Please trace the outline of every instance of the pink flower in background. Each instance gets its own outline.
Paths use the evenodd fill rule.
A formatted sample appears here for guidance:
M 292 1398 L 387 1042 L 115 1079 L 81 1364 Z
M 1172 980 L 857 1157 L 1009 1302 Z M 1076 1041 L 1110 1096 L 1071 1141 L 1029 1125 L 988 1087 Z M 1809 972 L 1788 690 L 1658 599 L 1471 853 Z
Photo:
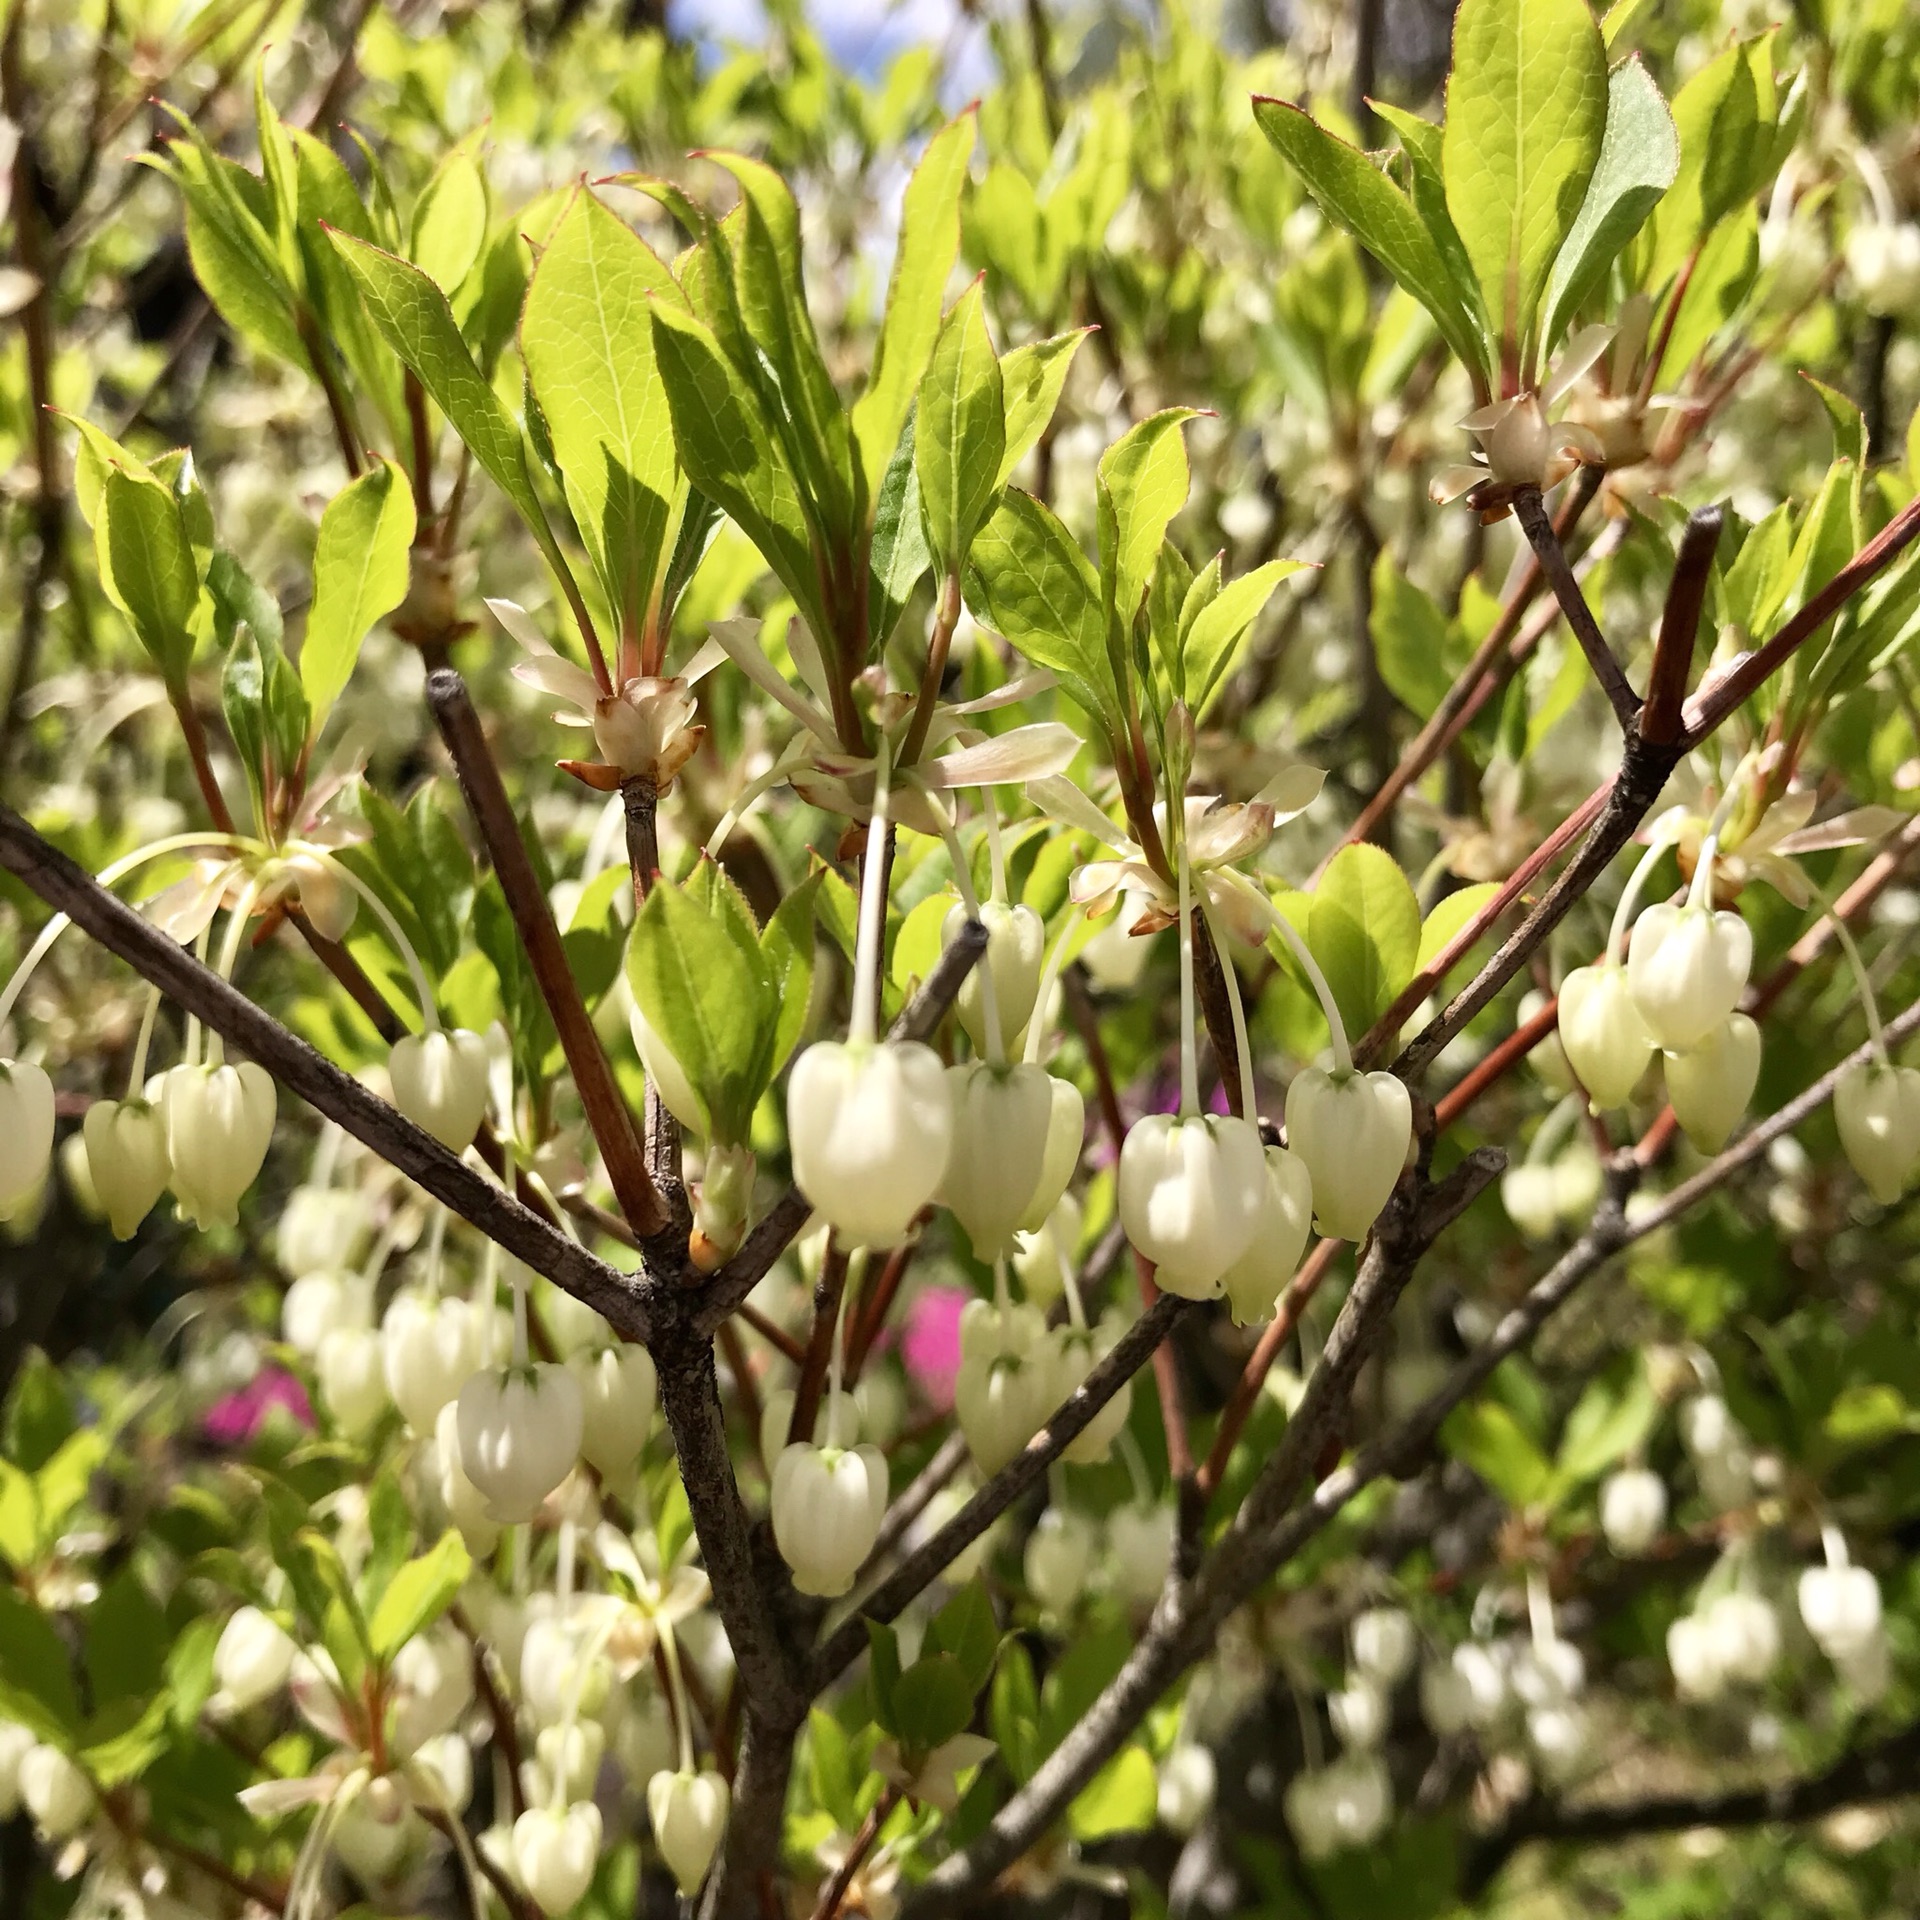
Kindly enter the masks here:
M 902 1355 L 911 1379 L 934 1408 L 943 1412 L 951 1408 L 961 1355 L 959 1330 L 961 1314 L 972 1296 L 968 1289 L 947 1285 L 930 1285 L 919 1290 L 908 1307 L 902 1343 Z
M 203 1431 L 210 1441 L 219 1446 L 242 1446 L 252 1441 L 276 1408 L 284 1408 L 300 1426 L 310 1427 L 315 1423 L 307 1393 L 296 1377 L 282 1368 L 265 1367 L 243 1388 L 216 1401 L 203 1418 Z

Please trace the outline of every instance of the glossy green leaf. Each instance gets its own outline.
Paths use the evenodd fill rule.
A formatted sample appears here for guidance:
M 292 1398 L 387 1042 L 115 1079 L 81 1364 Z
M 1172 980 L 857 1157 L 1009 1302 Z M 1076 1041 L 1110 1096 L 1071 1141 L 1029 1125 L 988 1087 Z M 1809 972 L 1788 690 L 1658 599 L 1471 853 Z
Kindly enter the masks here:
M 1005 405 L 1004 448 L 996 484 L 1003 487 L 1042 436 L 1054 415 L 1074 358 L 1089 329 L 1081 329 L 1015 348 L 1001 358 L 1000 368 Z
M 1267 562 L 1225 584 L 1194 616 L 1185 633 L 1182 648 L 1187 698 L 1198 719 L 1227 681 L 1244 640 L 1282 582 L 1310 565 L 1306 562 L 1284 559 Z
M 996 496 L 1005 443 L 1005 411 L 1000 366 L 987 331 L 983 307 L 983 282 L 977 279 L 954 305 L 943 326 L 920 385 L 914 430 L 915 464 L 929 551 L 940 577 L 958 569 Z
M 330 501 L 322 514 L 314 560 L 314 597 L 300 654 L 300 677 L 316 732 L 348 682 L 367 632 L 405 600 L 410 580 L 410 552 L 416 529 L 415 510 L 407 479 L 392 462 L 381 458 Z
M 1442 899 L 1422 922 L 1414 972 L 1417 976 L 1438 958 L 1454 939 L 1500 890 L 1497 882 L 1481 882 L 1459 888 Z
M 1154 1825 L 1157 1817 L 1157 1774 L 1151 1758 L 1138 1742 L 1130 1742 L 1109 1760 L 1073 1801 L 1068 1810 L 1068 1826 L 1077 1840 L 1091 1842 L 1123 1833 L 1144 1831 Z
M 1714 225 L 1733 208 L 1751 169 L 1753 153 L 1763 137 L 1759 92 L 1745 46 L 1729 46 L 1693 75 L 1674 97 L 1671 110 L 1682 155 L 1675 179 L 1653 220 L 1653 252 L 1646 284 L 1656 290 L 1667 282 Z
M 1191 481 L 1182 428 L 1197 410 L 1171 407 L 1138 423 L 1101 455 L 1096 474 L 1102 588 L 1124 627 L 1129 627 L 1140 605 L 1171 522 L 1186 502 Z
M 1342 847 L 1312 891 L 1306 940 L 1330 987 L 1350 1036 L 1355 1038 L 1379 1019 L 1413 977 L 1420 943 L 1420 913 L 1411 885 L 1387 852 L 1368 843 Z
M 1442 1426 L 1441 1437 L 1448 1451 L 1468 1466 L 1510 1505 L 1523 1508 L 1545 1497 L 1552 1482 L 1552 1466 L 1506 1407 L 1489 1399 L 1457 1406 Z
M 181 505 L 171 490 L 154 476 L 116 466 L 105 476 L 94 527 L 96 550 L 104 588 L 133 626 L 139 640 L 170 687 L 182 686 L 194 647 L 192 624 L 200 593 L 199 573 Z
M 407 249 L 412 262 L 450 297 L 458 291 L 478 260 L 486 237 L 488 209 L 487 184 L 473 153 L 471 135 L 443 157 L 414 206 Z
M 472 1570 L 472 1559 L 458 1532 L 450 1528 L 431 1549 L 401 1566 L 388 1583 L 368 1624 L 368 1640 L 375 1659 L 389 1662 L 400 1648 L 436 1622 L 453 1602 Z
M 1443 147 L 1443 166 L 1448 209 L 1480 283 L 1482 301 L 1504 368 L 1528 383 L 1538 343 L 1538 309 L 1556 258 L 1576 220 L 1601 152 L 1609 101 L 1605 45 L 1584 0 L 1463 0 L 1455 19 Z
M 904 1671 L 892 1688 L 892 1705 L 902 1746 L 912 1751 L 926 1754 L 964 1730 L 971 1718 L 975 1691 L 959 1661 L 948 1653 L 925 1654 Z

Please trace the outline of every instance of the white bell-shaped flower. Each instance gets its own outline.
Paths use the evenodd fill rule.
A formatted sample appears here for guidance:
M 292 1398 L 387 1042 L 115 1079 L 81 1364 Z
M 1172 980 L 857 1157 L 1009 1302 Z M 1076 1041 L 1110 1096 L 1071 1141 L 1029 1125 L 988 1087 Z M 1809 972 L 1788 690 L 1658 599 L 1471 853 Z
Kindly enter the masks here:
M 26 1756 L 36 1744 L 35 1737 L 27 1727 L 0 1717 L 0 1820 L 10 1820 L 20 1807 L 20 1769 Z
M 504 1525 L 528 1521 L 572 1469 L 579 1454 L 584 1430 L 584 1408 L 579 1384 L 562 1364 L 552 1363 L 477 1373 L 463 1386 L 457 1402 L 462 1469 L 487 1500 L 490 1517 Z
M 955 1013 L 977 1051 L 984 1054 L 988 1045 L 984 1006 L 983 969 L 991 974 L 1002 1044 L 1011 1048 L 1033 1014 L 1044 960 L 1045 928 L 1039 916 L 1029 907 L 990 900 L 981 905 L 979 916 L 988 933 L 987 951 L 965 977 L 955 999 Z M 942 927 L 942 946 L 950 945 L 968 920 L 964 906 L 956 905 L 948 914 Z
M 1011 1264 L 1027 1299 L 1044 1308 L 1063 1294 L 1063 1269 L 1073 1271 L 1084 1222 L 1084 1210 L 1079 1199 L 1064 1192 L 1041 1226 L 1018 1233 Z
M 1920 312 L 1920 225 L 1876 217 L 1858 220 L 1849 229 L 1843 250 L 1847 268 L 1862 303 L 1871 313 L 1892 319 Z
M 794 1178 L 802 1194 L 834 1228 L 845 1246 L 894 1247 L 939 1189 L 953 1142 L 954 1114 L 945 1069 L 932 1049 L 915 1042 L 877 1044 L 818 1042 L 800 1054 L 789 1079 L 787 1109 Z
M 1062 1616 L 1071 1612 L 1085 1589 L 1097 1545 L 1097 1533 L 1090 1519 L 1072 1510 L 1050 1505 L 1041 1515 L 1025 1545 L 1022 1570 L 1031 1595 L 1046 1610 Z
M 1527 1707 L 1546 1706 L 1577 1697 L 1585 1690 L 1585 1661 L 1575 1644 L 1557 1637 L 1539 1637 L 1522 1645 L 1510 1663 L 1508 1679 L 1513 1693 Z
M 1066 1191 L 1079 1164 L 1085 1133 L 1085 1102 L 1078 1088 L 1059 1076 L 1047 1076 L 1051 1105 L 1045 1148 L 1036 1185 L 1020 1221 L 1019 1242 L 1043 1229 L 1058 1207 L 1066 1203 Z M 1077 1225 L 1072 1241 L 1077 1244 Z
M 1527 1741 L 1539 1770 L 1550 1783 L 1563 1784 L 1580 1771 L 1591 1748 L 1591 1727 L 1588 1712 L 1580 1702 L 1569 1700 L 1534 1708 L 1526 1716 Z
M 1758 1080 L 1763 1042 L 1755 1021 L 1736 1010 L 1687 1052 L 1667 1054 L 1665 1062 L 1666 1089 L 1676 1118 L 1694 1146 L 1704 1153 L 1716 1153 L 1726 1143 L 1747 1108 Z
M 1398 1607 L 1372 1607 L 1355 1616 L 1348 1634 L 1353 1667 L 1378 1686 L 1390 1689 L 1400 1683 L 1412 1671 L 1419 1647 L 1412 1617 Z
M 297 1649 L 293 1639 L 269 1616 L 253 1606 L 242 1606 L 227 1621 L 216 1644 L 213 1659 L 213 1676 L 217 1687 L 207 1709 L 217 1716 L 243 1712 L 274 1694 L 286 1683 Z
M 164 1121 L 171 1185 L 182 1212 L 200 1229 L 237 1222 L 239 1201 L 258 1173 L 270 1144 L 275 1114 L 275 1084 L 263 1069 L 250 1062 L 234 1066 L 178 1066 L 161 1077 L 160 1106 Z
M 1797 1592 L 1799 1611 L 1809 1633 L 1829 1659 L 1840 1665 L 1855 1659 L 1879 1636 L 1882 1616 L 1881 1594 L 1877 1580 L 1868 1568 L 1841 1563 L 1808 1568 L 1799 1577 Z
M 389 1077 L 398 1111 L 452 1152 L 459 1153 L 472 1143 L 485 1114 L 490 1091 L 487 1046 L 484 1036 L 466 1029 L 442 1029 L 404 1037 L 393 1046 L 389 1061 Z
M 312 1272 L 349 1270 L 359 1262 L 371 1233 L 372 1221 L 367 1199 L 356 1189 L 302 1185 L 289 1194 L 276 1233 L 275 1252 L 283 1271 L 294 1281 Z
M 1305 1164 L 1311 1177 L 1316 1221 L 1322 1234 L 1356 1243 L 1363 1241 L 1400 1178 L 1412 1137 L 1412 1104 L 1406 1085 L 1389 1072 L 1331 1074 L 1312 1067 L 1295 1076 L 1287 1091 L 1286 1112 L 1289 1147 Z
M 1629 1467 L 1613 1473 L 1602 1485 L 1599 1502 L 1600 1527 L 1613 1553 L 1625 1559 L 1646 1554 L 1664 1527 L 1669 1506 L 1665 1482 L 1652 1469 Z
M 594 1468 L 623 1485 L 630 1478 L 649 1434 L 657 1402 L 657 1372 L 648 1350 L 634 1342 L 574 1355 L 568 1363 L 580 1387 L 583 1407 L 582 1455 Z
M 1647 909 L 1633 925 L 1626 972 L 1634 1003 L 1655 1043 L 1673 1053 L 1695 1048 L 1726 1021 L 1747 986 L 1754 948 L 1750 929 L 1739 913 L 1690 903 L 1659 903 Z
M 1110 1584 L 1117 1595 L 1131 1607 L 1149 1608 L 1160 1595 L 1171 1560 L 1177 1521 L 1170 1503 L 1134 1501 L 1111 1511 L 1106 1522 Z
M 424 1743 L 413 1756 L 412 1767 L 423 1780 L 425 1801 L 457 1817 L 465 1813 L 471 1803 L 473 1790 L 473 1752 L 465 1737 L 459 1732 L 448 1732 Z
M 1469 1729 L 1486 1730 L 1497 1724 L 1507 1708 L 1509 1696 L 1507 1665 L 1497 1649 L 1476 1640 L 1459 1644 L 1446 1659 L 1429 1662 L 1422 1670 L 1420 1689 L 1421 1712 L 1432 1732 L 1443 1738 Z
M 594 1878 L 602 1835 L 602 1820 L 598 1806 L 589 1800 L 576 1802 L 564 1808 L 531 1807 L 516 1819 L 512 1833 L 512 1852 L 515 1875 L 529 1897 L 550 1920 L 569 1912 L 583 1899 Z
M 1336 1735 L 1349 1751 L 1372 1751 L 1378 1747 L 1386 1732 L 1390 1717 L 1388 1699 L 1381 1687 L 1365 1676 L 1349 1675 L 1347 1685 L 1328 1696 L 1329 1720 Z
M 1699 1702 L 1715 1699 L 1726 1689 L 1727 1677 L 1719 1657 L 1718 1644 L 1703 1615 L 1695 1613 L 1680 1616 L 1670 1625 L 1666 1637 L 1666 1653 L 1680 1699 Z
M 843 1450 L 857 1448 L 863 1437 L 863 1424 L 857 1397 L 844 1393 L 836 1398 L 829 1394 L 816 1411 L 813 1438 L 816 1444 Z M 759 1435 L 761 1462 L 770 1483 L 782 1451 L 796 1438 L 790 1429 L 797 1396 L 793 1388 L 778 1388 L 764 1398 Z
M 1566 976 L 1559 993 L 1558 1030 L 1563 1051 L 1594 1111 L 1606 1111 L 1624 1105 L 1643 1075 L 1655 1044 L 1632 994 L 1626 969 L 1617 964 L 1604 963 L 1575 969 Z
M 1836 1086 L 1833 1099 L 1835 1119 L 1844 1152 L 1872 1195 L 1883 1206 L 1891 1205 L 1903 1195 L 1920 1160 L 1920 1069 L 1869 1061 L 1847 1069 Z
M 598 1638 L 586 1613 L 578 1611 L 568 1615 L 542 1613 L 529 1620 L 522 1635 L 517 1666 L 522 1704 L 531 1718 L 541 1725 L 562 1725 L 569 1714 L 598 1716 L 611 1697 L 613 1674 L 609 1656 L 593 1644 Z
M 557 1797 L 567 1801 L 591 1799 L 606 1749 L 607 1731 L 597 1719 L 576 1717 L 538 1728 L 533 1759 L 522 1762 L 524 1794 L 529 1804 L 544 1804 Z
M 477 1557 L 492 1551 L 499 1538 L 500 1526 L 491 1516 L 486 1498 L 465 1474 L 460 1447 L 458 1401 L 443 1406 L 436 1421 L 434 1454 L 441 1502 L 471 1552 Z
M 1162 1290 L 1195 1300 L 1217 1297 L 1228 1271 L 1250 1247 L 1267 1206 L 1268 1184 L 1259 1133 L 1244 1120 L 1206 1116 L 1178 1117 L 1152 1113 L 1135 1122 L 1123 1142 L 1117 1178 L 1118 1212 L 1129 1243 L 1156 1268 L 1156 1282 Z
M 1157 1770 L 1156 1811 L 1160 1823 L 1182 1839 L 1194 1833 L 1213 1808 L 1217 1790 L 1217 1769 L 1212 1750 L 1195 1742 L 1181 1741 L 1163 1758 Z
M 10 1220 L 25 1210 L 40 1194 L 51 1166 L 55 1112 L 54 1090 L 48 1074 L 36 1064 L 16 1061 L 0 1061 L 0 1221 Z
M 1377 1837 L 1392 1812 L 1392 1790 L 1384 1765 L 1376 1754 L 1351 1753 L 1326 1769 L 1301 1771 L 1290 1783 L 1283 1800 L 1283 1811 L 1302 1853 L 1309 1861 L 1322 1861 L 1343 1850 L 1363 1847 Z
M 1050 1330 L 1055 1356 L 1054 1375 L 1045 1416 L 1064 1403 L 1117 1344 L 1126 1328 L 1121 1315 L 1110 1310 L 1091 1326 L 1062 1325 Z M 1094 1417 L 1067 1447 L 1062 1457 L 1075 1464 L 1092 1465 L 1106 1460 L 1121 1429 L 1125 1426 L 1131 1403 L 1131 1381 L 1103 1403 Z
M 361 1438 L 371 1432 L 389 1405 L 383 1337 L 369 1328 L 339 1327 L 323 1335 L 314 1360 L 321 1398 L 339 1428 L 350 1438 Z
M 871 1551 L 888 1502 L 889 1478 L 885 1456 L 873 1445 L 844 1450 L 795 1441 L 782 1450 L 772 1476 L 770 1505 L 775 1542 L 801 1593 L 835 1599 L 847 1593 Z
M 474 1695 L 471 1646 L 452 1624 L 442 1623 L 406 1642 L 392 1658 L 388 1713 L 388 1742 L 396 1757 L 405 1757 L 450 1730 L 471 1705 Z
M 1711 1603 L 1703 1617 L 1715 1660 L 1728 1682 L 1751 1685 L 1764 1680 L 1777 1661 L 1782 1646 L 1778 1616 L 1772 1604 L 1760 1595 L 1742 1589 L 1722 1594 Z
M 86 1112 L 82 1128 L 88 1169 L 95 1194 L 117 1239 L 130 1238 L 165 1191 L 170 1174 L 164 1121 L 158 1110 L 143 1098 L 122 1101 L 96 1101 Z
M 1051 1075 L 1034 1065 L 999 1066 L 976 1060 L 947 1070 L 952 1109 L 952 1144 L 938 1195 L 966 1231 L 976 1257 L 989 1264 L 1010 1249 L 1014 1234 L 1029 1210 L 1046 1155 L 1052 1117 Z
M 961 1361 L 955 1383 L 955 1413 L 974 1459 L 982 1473 L 994 1473 L 1023 1449 L 1053 1411 L 1056 1357 L 1042 1314 L 1028 1303 L 1001 1307 L 985 1300 L 974 1300 L 962 1312 L 960 1327 Z
M 96 1803 L 93 1789 L 82 1770 L 64 1753 L 50 1745 L 33 1745 L 19 1763 L 19 1789 L 21 1802 L 42 1837 L 50 1842 L 68 1839 L 90 1820 Z
M 1224 1290 L 1236 1324 L 1246 1328 L 1272 1318 L 1281 1292 L 1296 1270 L 1313 1222 L 1314 1184 L 1302 1157 L 1277 1146 L 1264 1147 L 1266 1190 L 1259 1224 L 1250 1245 L 1224 1276 Z
M 485 1319 L 464 1300 L 450 1297 L 436 1300 L 416 1292 L 402 1292 L 390 1304 L 382 1325 L 383 1368 L 389 1393 L 411 1430 L 422 1435 L 433 1429 L 442 1408 L 456 1399 L 463 1385 L 483 1366 L 489 1328 Z
M 365 1331 L 371 1329 L 374 1306 L 374 1285 L 366 1276 L 340 1270 L 318 1269 L 305 1272 L 292 1282 L 282 1300 L 281 1319 L 282 1339 L 299 1354 L 314 1357 L 328 1334 L 335 1331 Z
M 657 1772 L 647 1784 L 647 1805 L 656 1843 L 682 1894 L 691 1898 L 704 1881 L 725 1830 L 731 1799 L 727 1783 L 717 1772 Z
M 1509 1218 L 1525 1240 L 1536 1243 L 1552 1238 L 1560 1229 L 1560 1213 L 1553 1164 L 1543 1161 L 1522 1161 L 1508 1167 L 1500 1181 L 1500 1193 L 1502 1204 Z

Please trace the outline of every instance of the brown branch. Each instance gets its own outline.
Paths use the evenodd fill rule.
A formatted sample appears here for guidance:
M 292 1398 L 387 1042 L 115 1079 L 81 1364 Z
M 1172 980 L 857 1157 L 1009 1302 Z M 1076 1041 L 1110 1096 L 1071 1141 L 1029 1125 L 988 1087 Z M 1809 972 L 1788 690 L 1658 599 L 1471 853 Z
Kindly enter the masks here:
M 834 1920 L 877 1837 L 881 1826 L 900 1800 L 900 1789 L 889 1784 L 865 1817 L 850 1842 L 846 1855 L 824 1883 L 811 1920 Z
M 258 1007 L 106 889 L 10 810 L 0 805 L 0 864 L 32 891 L 271 1074 L 278 1082 L 371 1149 L 506 1250 L 597 1310 L 629 1338 L 645 1339 L 651 1321 L 640 1283 L 601 1261 L 487 1180 Z
M 786 1441 L 812 1441 L 820 1401 L 830 1371 L 835 1332 L 849 1272 L 849 1253 L 830 1234 L 812 1299 L 813 1314 L 809 1339 L 798 1382 Z
M 957 1475 L 970 1457 L 965 1437 L 956 1425 L 904 1493 L 889 1506 L 866 1564 L 871 1569 L 886 1557 L 938 1494 Z
M 742 1302 L 736 1310 L 737 1316 L 755 1333 L 796 1366 L 802 1365 L 805 1350 L 800 1342 L 748 1302 Z
M 1678 735 L 1699 625 L 1724 520 L 1724 510 L 1716 505 L 1695 510 L 1686 523 L 1671 575 L 1639 726 L 1640 736 L 1657 744 L 1669 743 Z
M 845 1365 L 845 1377 L 849 1387 L 856 1384 L 895 1300 L 918 1245 L 917 1236 L 892 1251 L 862 1306 L 856 1330 L 849 1337 Z
M 1514 512 L 1602 690 L 1606 693 L 1623 728 L 1635 722 L 1640 704 L 1610 648 L 1574 575 L 1537 485 L 1517 488 L 1513 500 Z
M 474 821 L 492 861 L 539 990 L 553 1021 L 590 1129 L 600 1149 L 616 1199 L 636 1234 L 645 1241 L 669 1226 L 668 1210 L 648 1171 L 633 1120 L 568 963 L 550 905 L 534 871 L 515 816 L 462 676 L 444 665 L 429 671 L 427 695 Z

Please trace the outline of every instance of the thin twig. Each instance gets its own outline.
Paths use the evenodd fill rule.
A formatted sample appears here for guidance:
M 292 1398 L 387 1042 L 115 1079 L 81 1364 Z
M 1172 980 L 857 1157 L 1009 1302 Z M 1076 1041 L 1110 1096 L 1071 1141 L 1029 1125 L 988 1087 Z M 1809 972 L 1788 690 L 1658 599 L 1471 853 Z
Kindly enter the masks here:
M 901 1799 L 900 1790 L 890 1783 L 864 1818 L 850 1842 L 844 1857 L 825 1882 L 818 1902 L 813 1911 L 812 1920 L 835 1920 L 851 1886 L 873 1845 L 882 1825 Z
M 1603 635 L 1579 585 L 1536 485 L 1517 488 L 1513 501 L 1515 514 L 1578 642 L 1623 727 L 1633 724 L 1641 705 Z

